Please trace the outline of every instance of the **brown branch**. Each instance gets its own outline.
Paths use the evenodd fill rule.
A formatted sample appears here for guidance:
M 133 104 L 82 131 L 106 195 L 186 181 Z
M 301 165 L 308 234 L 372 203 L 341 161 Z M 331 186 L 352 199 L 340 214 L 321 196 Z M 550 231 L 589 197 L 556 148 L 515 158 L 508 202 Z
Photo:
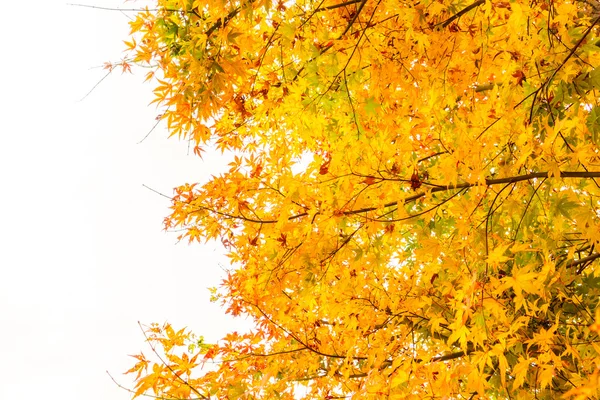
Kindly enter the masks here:
M 438 208 L 463 192 L 466 189 L 462 189 L 457 192 L 441 202 L 427 209 L 415 214 L 410 215 L 406 217 L 398 218 L 387 219 L 382 221 L 389 222 L 396 222 L 408 220 L 428 213 Z M 366 218 L 374 221 L 381 220 L 386 215 L 390 213 L 388 212 L 375 218 L 370 218 L 366 217 Z M 398 209 L 394 208 L 391 212 L 396 211 Z
M 250 218 L 243 216 L 235 215 L 223 212 L 203 206 L 196 206 L 195 210 L 190 211 L 190 214 L 196 212 L 202 211 L 206 211 L 212 213 L 231 219 L 235 219 L 243 221 L 248 222 L 263 224 L 268 224 L 277 223 L 277 220 L 262 220 Z M 296 217 L 308 215 L 308 213 L 304 213 L 302 214 L 298 214 Z M 289 218 L 292 219 L 293 217 Z
M 463 352 L 465 351 L 458 351 L 460 352 L 451 353 L 440 356 L 433 357 L 430 361 L 433 362 L 441 362 L 450 360 L 462 357 L 471 353 L 471 351 Z
M 347 357 L 342 355 L 332 354 L 325 353 L 321 351 L 310 346 L 301 339 L 296 335 L 276 322 L 269 316 L 256 304 L 247 301 L 242 299 L 243 302 L 249 305 L 254 307 L 270 322 L 295 340 L 307 350 L 323 357 L 338 359 L 346 359 Z M 356 356 L 351 359 L 358 360 L 367 360 L 367 357 L 358 357 Z
M 279 355 L 287 354 L 291 353 L 300 352 L 306 350 L 311 350 L 307 347 L 303 347 L 299 348 L 290 350 L 281 351 L 265 354 L 267 353 L 251 353 L 246 357 L 244 357 L 237 360 L 242 360 L 247 358 L 250 357 L 271 357 Z
M 448 153 L 448 151 L 441 151 L 430 155 L 417 160 L 417 163 L 420 163 L 432 158 Z M 410 180 L 406 180 L 409 182 L 410 182 Z
M 595 25 L 600 22 L 600 16 L 594 20 L 594 21 L 588 28 L 584 33 L 580 39 L 565 58 L 561 64 L 552 74 L 546 81 L 542 87 L 548 84 L 554 77 L 560 69 L 562 69 L 569 59 L 573 56 L 575 52 L 587 37 Z
M 225 17 L 226 18 L 221 19 L 212 25 L 205 33 L 207 37 L 208 37 L 216 30 L 222 27 L 223 26 L 227 25 L 227 23 L 239 13 L 240 9 L 241 8 L 237 8 L 233 10 Z
M 538 172 L 524 175 L 494 179 L 486 179 L 485 184 L 473 183 L 463 183 L 455 185 L 439 186 L 431 189 L 430 193 L 459 189 L 469 188 L 477 186 L 490 186 L 498 184 L 514 183 L 539 178 L 547 178 L 549 173 L 547 172 Z M 588 172 L 567 171 L 559 173 L 561 178 L 596 178 L 600 177 L 600 172 Z M 376 207 L 368 207 L 366 208 L 345 212 L 344 215 L 349 215 L 367 212 L 376 210 Z M 411 202 L 425 196 L 428 192 L 422 192 L 406 198 L 405 197 L 404 202 Z M 391 202 L 383 205 L 385 207 L 391 207 L 397 204 L 397 202 Z
M 434 362 L 442 362 L 463 357 L 472 353 L 472 350 L 467 350 L 467 352 L 461 351 L 458 352 L 445 354 L 441 356 L 437 356 L 432 358 L 429 362 L 433 363 Z M 368 373 L 363 372 L 361 373 L 350 374 L 349 378 L 358 378 L 367 377 Z M 392 365 L 392 362 L 389 360 L 384 361 L 379 369 L 382 370 Z M 413 361 L 419 363 L 424 361 L 420 359 L 414 359 Z
M 462 351 L 451 353 L 445 354 L 441 356 L 437 356 L 432 358 L 429 362 L 442 362 L 463 357 L 472 353 L 469 349 L 467 352 Z M 366 372 L 357 373 L 351 374 L 348 377 L 353 379 L 366 377 L 369 374 Z M 379 369 L 382 370 L 392 365 L 392 362 L 388 360 L 384 361 Z M 424 360 L 416 359 L 412 361 L 418 362 L 422 362 Z M 307 379 L 313 379 L 317 377 L 322 377 L 327 375 L 322 375 L 324 376 L 319 376 L 307 378 Z
M 600 257 L 600 253 L 596 253 L 583 258 L 581 258 L 577 260 L 572 260 L 565 265 L 568 268 L 588 263 L 589 262 L 593 261 Z
M 428 193 L 433 193 L 459 189 L 464 189 L 479 186 L 491 186 L 501 184 L 515 183 L 540 178 L 549 178 L 549 172 L 537 172 L 528 174 L 510 177 L 493 179 L 486 179 L 484 184 L 476 183 L 462 183 L 455 185 L 437 186 L 429 191 L 415 194 L 404 199 L 404 203 L 412 202 L 423 197 Z M 230 214 L 222 212 L 202 206 L 197 206 L 197 210 L 190 211 L 190 213 L 202 210 L 220 215 L 228 218 L 240 220 L 248 222 L 263 224 L 275 224 L 279 220 L 266 220 L 254 219 Z M 600 171 L 560 171 L 560 178 L 600 178 Z M 346 211 L 340 214 L 346 216 L 360 214 L 377 210 L 379 207 L 366 207 L 361 209 Z M 287 219 L 290 221 L 308 216 L 309 212 L 304 212 L 292 216 Z M 384 208 L 396 206 L 398 201 L 383 204 Z M 388 179 L 392 181 L 395 179 Z
M 485 3 L 486 0 L 478 0 L 457 13 L 443 22 L 437 25 L 441 25 L 444 29 L 445 28 L 451 23 L 474 8 Z
M 281 352 L 276 352 L 272 354 L 249 354 L 249 356 L 268 357 L 275 355 L 302 351 L 307 350 L 323 357 L 337 359 L 345 359 L 346 356 L 325 353 L 310 346 L 293 333 L 276 322 L 268 315 L 256 304 L 247 301 L 242 299 L 242 301 L 254 307 L 270 322 L 298 342 L 303 347 Z M 427 362 L 443 362 L 463 357 L 470 354 L 474 351 L 470 345 L 467 350 L 444 354 L 440 356 L 433 357 Z M 349 377 L 354 379 L 366 377 L 369 374 L 365 372 L 358 372 L 350 375 Z M 380 371 L 393 365 L 393 361 L 388 359 L 383 362 L 379 368 Z M 309 380 L 322 377 L 318 375 L 301 378 L 299 380 Z M 362 360 L 367 360 L 367 357 L 354 356 L 352 359 L 361 361 Z M 413 362 L 422 362 L 425 360 L 414 358 Z M 444 340 L 448 338 L 442 335 L 441 335 Z M 409 325 L 413 325 L 411 321 Z
M 359 15 L 364 7 L 367 1 L 368 0 L 361 0 L 360 4 L 353 17 L 349 22 L 344 31 L 339 37 L 341 39 L 349 30 L 357 19 Z
M 358 3 L 362 2 L 364 0 L 350 0 L 345 2 L 325 7 L 318 8 L 315 12 L 319 12 L 339 8 Z
M 559 70 L 561 70 L 567 62 L 575 53 L 575 52 L 587 37 L 592 30 L 594 26 L 600 22 L 600 15 L 588 28 L 584 33 L 580 40 L 576 44 L 562 62 L 544 82 L 535 90 L 526 96 L 512 108 L 515 109 L 525 102 L 528 99 L 533 96 L 533 99 L 530 112 L 529 123 L 531 123 L 533 116 L 533 112 L 536 99 L 541 90 L 545 88 L 547 89 L 551 81 L 555 77 Z

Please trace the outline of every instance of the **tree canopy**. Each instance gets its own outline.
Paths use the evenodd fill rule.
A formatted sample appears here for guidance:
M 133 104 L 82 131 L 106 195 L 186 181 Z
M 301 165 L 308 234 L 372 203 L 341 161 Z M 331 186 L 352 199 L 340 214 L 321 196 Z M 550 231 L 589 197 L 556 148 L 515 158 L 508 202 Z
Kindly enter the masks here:
M 247 333 L 231 333 L 215 344 L 207 345 L 189 332 L 166 325 L 150 325 L 146 336 L 159 360 L 136 355 L 138 362 L 129 372 L 136 374 L 135 394 L 171 399 L 412 399 L 505 399 L 598 398 L 600 373 L 600 179 L 600 3 L 596 0 L 279 0 L 157 0 L 155 8 L 142 10 L 132 22 L 125 68 L 134 63 L 145 67 L 169 134 L 188 140 L 196 153 L 222 151 L 234 155 L 228 171 L 203 184 L 185 184 L 176 188 L 164 228 L 182 230 L 181 239 L 192 241 L 221 240 L 232 265 L 222 283 L 212 294 L 230 314 L 250 317 L 256 327 Z

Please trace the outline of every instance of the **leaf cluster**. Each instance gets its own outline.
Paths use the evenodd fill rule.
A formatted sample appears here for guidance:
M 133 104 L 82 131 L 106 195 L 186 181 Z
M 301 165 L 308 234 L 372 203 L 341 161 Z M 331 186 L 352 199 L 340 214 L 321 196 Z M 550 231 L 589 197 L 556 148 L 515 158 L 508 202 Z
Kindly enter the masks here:
M 224 245 L 233 266 L 214 296 L 230 314 L 251 317 L 257 328 L 248 334 L 232 334 L 213 346 L 197 346 L 177 357 L 171 351 L 182 338 L 165 329 L 153 332 L 165 359 L 154 363 L 138 358 L 136 395 L 151 393 L 162 398 L 276 399 L 391 398 L 597 398 L 600 357 L 598 300 L 600 296 L 600 107 L 600 7 L 596 1 L 489 1 L 295 0 L 158 0 L 155 11 L 142 11 L 131 24 L 132 40 L 128 46 L 136 63 L 151 68 L 156 98 L 170 133 L 190 141 L 198 154 L 207 146 L 236 154 L 227 172 L 202 185 L 186 184 L 175 189 L 166 229 L 184 229 L 180 238 L 200 242 L 217 239 Z

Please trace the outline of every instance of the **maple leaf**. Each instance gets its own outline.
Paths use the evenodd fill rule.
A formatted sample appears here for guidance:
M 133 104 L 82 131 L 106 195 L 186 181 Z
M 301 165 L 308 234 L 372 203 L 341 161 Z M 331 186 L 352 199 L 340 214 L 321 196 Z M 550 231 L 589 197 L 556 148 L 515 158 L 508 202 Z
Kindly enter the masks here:
M 363 180 L 363 184 L 364 183 L 368 185 L 371 185 L 377 182 L 376 178 L 372 176 L 368 176 Z
M 131 42 L 125 41 L 124 42 L 126 46 L 128 51 L 134 50 L 136 48 L 137 44 L 134 38 Z
M 319 168 L 319 174 L 324 175 L 328 173 L 329 167 L 331 161 L 329 160 L 328 160 L 322 164 L 321 165 Z
M 202 154 L 205 150 L 202 147 L 198 146 L 194 146 L 193 153 L 198 156 L 202 159 Z
M 366 101 L 364 108 L 368 116 L 369 115 L 375 115 L 381 107 L 381 105 L 377 103 L 373 97 L 369 97 Z
M 415 171 L 412 175 L 410 180 L 411 186 L 411 188 L 415 190 L 421 187 L 421 181 L 417 172 Z
M 127 72 L 131 73 L 131 64 L 125 61 L 122 61 L 120 64 L 123 73 Z
M 515 78 L 516 78 L 516 84 L 520 86 L 523 86 L 523 81 L 526 81 L 526 78 L 524 73 L 522 70 L 518 70 L 511 75 Z

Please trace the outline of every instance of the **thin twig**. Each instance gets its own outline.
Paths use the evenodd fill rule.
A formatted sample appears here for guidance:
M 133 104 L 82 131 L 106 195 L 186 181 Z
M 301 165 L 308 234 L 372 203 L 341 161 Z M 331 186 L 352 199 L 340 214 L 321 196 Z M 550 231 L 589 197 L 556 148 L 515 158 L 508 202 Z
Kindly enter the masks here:
M 112 70 L 109 70 L 106 75 L 101 78 L 88 92 L 86 95 L 81 98 L 78 102 L 82 102 L 84 100 L 101 84 L 112 72 Z
M 151 191 L 157 194 L 170 200 L 174 199 L 173 198 L 162 193 L 144 184 L 142 184 L 142 186 Z
M 187 12 L 181 9 L 157 8 L 150 9 L 146 8 L 114 8 L 97 6 L 91 5 L 72 3 L 67 3 L 68 6 L 80 7 L 84 8 L 88 8 L 106 11 L 134 12 L 143 12 L 148 11 L 155 12 L 160 11 L 177 12 Z M 186 13 L 196 13 L 192 10 Z
M 362 0 L 352 19 L 349 22 L 344 31 L 339 37 L 341 39 L 349 30 L 357 19 L 359 15 L 364 7 L 367 1 L 368 0 Z
M 157 127 L 161 121 L 162 119 L 163 118 L 159 116 L 157 119 L 157 121 L 154 125 L 147 133 L 137 144 L 140 144 L 146 140 L 149 136 Z
M 110 371 L 105 371 L 116 386 L 123 390 L 124 390 L 134 395 L 137 393 L 133 390 L 122 385 L 118 382 L 116 380 L 109 372 Z M 169 398 L 158 396 L 152 395 L 145 393 L 141 395 L 143 396 L 159 400 L 179 400 L 181 399 L 173 398 Z M 192 398 L 188 400 L 202 400 L 204 399 L 198 398 Z
M 319 12 L 339 8 L 354 4 L 359 3 L 364 0 L 352 0 L 329 6 L 318 8 L 313 12 Z
M 438 25 L 440 25 L 444 28 L 446 27 L 452 22 L 468 12 L 474 8 L 485 3 L 486 0 L 478 0 L 460 11 L 454 15 Z

